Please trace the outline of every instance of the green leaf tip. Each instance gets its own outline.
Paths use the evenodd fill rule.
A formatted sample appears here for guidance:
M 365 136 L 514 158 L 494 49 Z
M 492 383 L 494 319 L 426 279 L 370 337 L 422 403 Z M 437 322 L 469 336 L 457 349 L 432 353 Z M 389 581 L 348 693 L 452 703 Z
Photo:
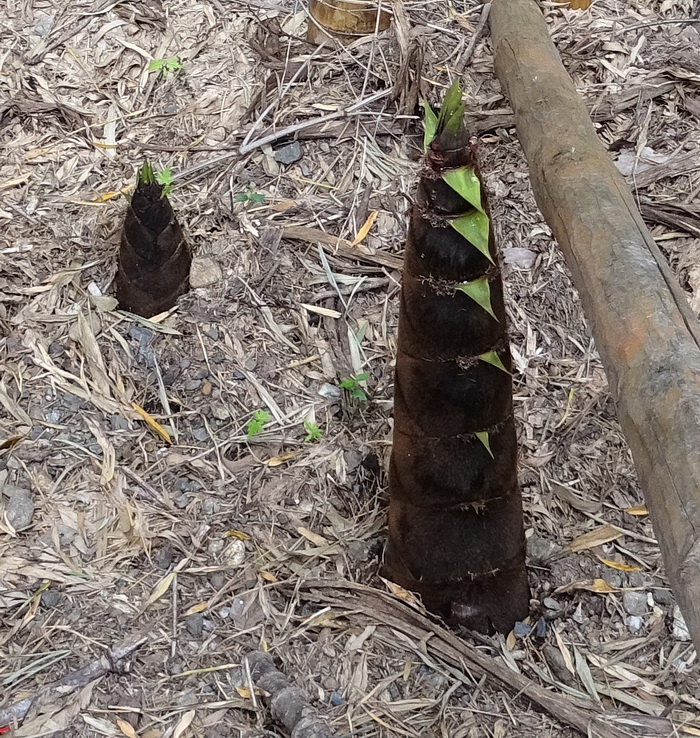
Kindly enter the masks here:
M 438 117 L 432 109 L 427 101 L 423 99 L 422 103 L 424 110 L 424 152 L 427 152 L 429 147 L 437 132 L 438 121 Z
M 473 245 L 493 264 L 494 262 L 489 250 L 489 220 L 487 216 L 477 210 L 471 213 L 449 221 L 450 225 L 464 238 Z
M 463 292 L 472 299 L 490 315 L 495 320 L 499 322 L 494 312 L 491 304 L 490 287 L 487 277 L 482 277 L 473 281 L 462 283 L 456 289 Z
M 464 108 L 461 101 L 462 95 L 461 87 L 458 79 L 455 79 L 446 94 L 440 113 L 438 120 L 438 126 L 439 130 L 444 130 L 457 115 L 461 112 L 460 119 L 463 116 Z
M 421 101 L 424 108 L 424 149 L 426 153 L 432 141 L 438 134 L 445 132 L 456 134 L 462 125 L 464 114 L 464 106 L 461 101 L 462 93 L 459 80 L 455 79 L 447 92 L 438 116 L 426 101 Z
M 482 213 L 484 212 L 481 200 L 481 184 L 473 168 L 467 166 L 456 169 L 448 170 L 442 174 L 442 179 L 456 192 L 464 199 Z
M 495 458 L 493 453 L 490 447 L 490 443 L 489 434 L 487 431 L 482 431 L 480 432 L 476 432 L 475 434 L 477 438 L 484 446 L 493 460 Z
M 138 179 L 138 183 L 149 184 L 154 184 L 154 175 L 152 167 L 148 160 L 144 160 L 143 164 L 139 170 Z
M 491 350 L 482 354 L 478 356 L 478 359 L 485 362 L 490 364 L 509 375 L 511 374 L 505 366 L 497 352 L 495 350 Z

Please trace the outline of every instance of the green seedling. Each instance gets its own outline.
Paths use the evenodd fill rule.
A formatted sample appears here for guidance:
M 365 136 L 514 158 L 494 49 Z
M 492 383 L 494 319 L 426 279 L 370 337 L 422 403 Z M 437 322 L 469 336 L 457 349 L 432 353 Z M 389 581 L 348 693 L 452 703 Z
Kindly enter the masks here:
M 305 421 L 303 425 L 305 430 L 307 434 L 303 442 L 310 442 L 322 438 L 323 434 L 323 430 L 318 427 L 316 423 L 309 421 Z
M 362 401 L 367 401 L 367 396 L 360 383 L 367 380 L 370 376 L 368 372 L 364 372 L 344 379 L 339 383 L 339 387 L 350 392 L 352 398 Z
M 155 179 L 163 188 L 162 193 L 166 196 L 172 192 L 174 180 L 171 167 L 167 166 L 155 174 Z
M 159 72 L 166 78 L 170 72 L 174 73 L 184 68 L 178 57 L 170 57 L 168 58 L 158 58 L 151 60 L 148 66 L 148 70 Z
M 264 203 L 266 196 L 264 193 L 257 192 L 252 188 L 245 192 L 235 194 L 234 201 L 243 203 L 256 204 Z
M 270 413 L 265 410 L 256 410 L 247 425 L 246 432 L 246 437 L 249 442 L 251 440 L 262 431 L 264 426 L 270 419 Z

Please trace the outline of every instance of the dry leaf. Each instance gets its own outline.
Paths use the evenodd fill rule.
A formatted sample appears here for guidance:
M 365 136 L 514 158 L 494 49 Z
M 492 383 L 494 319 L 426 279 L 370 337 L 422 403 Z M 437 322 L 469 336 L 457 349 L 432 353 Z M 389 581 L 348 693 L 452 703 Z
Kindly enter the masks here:
M 166 429 L 162 426 L 146 411 L 136 403 L 132 401 L 131 406 L 153 431 L 164 440 L 167 444 L 171 444 L 171 438 Z
M 421 604 L 415 594 L 388 580 L 380 577 L 392 595 L 397 598 L 409 604 L 416 605 Z
M 304 527 L 298 527 L 297 532 L 305 538 L 313 543 L 318 546 L 325 546 L 329 545 L 328 541 L 320 535 L 316 534 Z
M 131 724 L 123 719 L 117 718 L 117 725 L 123 734 L 129 738 L 138 738 L 137 734 Z
M 200 613 L 206 610 L 209 604 L 205 601 L 196 604 L 191 607 L 185 612 L 185 616 L 188 616 L 194 614 Z
M 554 632 L 556 641 L 561 654 L 565 665 L 568 671 L 573 675 L 575 674 L 575 670 L 573 660 L 570 652 L 568 648 L 562 639 L 558 631 L 556 629 Z
M 356 237 L 351 243 L 352 246 L 357 246 L 368 234 L 378 215 L 378 211 L 372 211 L 364 223 L 358 231 Z
M 235 530 L 229 530 L 225 532 L 225 537 L 231 538 L 235 538 L 242 541 L 250 540 L 250 536 L 245 533 L 241 531 Z
M 173 732 L 172 738 L 181 738 L 194 720 L 195 714 L 195 710 L 190 710 L 184 714 L 175 728 Z
M 597 557 L 602 563 L 611 568 L 621 571 L 630 572 L 637 571 L 641 571 L 641 567 L 637 566 L 633 566 L 608 559 L 601 557 Z
M 287 452 L 271 458 L 263 462 L 264 465 L 270 467 L 275 467 L 280 465 L 290 460 L 298 455 L 303 452 L 303 449 Z
M 575 538 L 565 549 L 574 552 L 578 552 L 598 546 L 611 541 L 616 540 L 624 536 L 624 533 L 620 529 L 608 524 L 603 524 L 592 530 Z
M 301 307 L 302 307 L 308 311 L 314 313 L 327 317 L 335 318 L 336 319 L 341 317 L 342 313 L 338 312 L 338 311 L 309 304 L 305 303 L 300 303 Z
M 611 585 L 603 579 L 598 578 L 591 580 L 583 580 L 567 584 L 554 590 L 556 594 L 569 592 L 577 590 L 584 590 L 602 594 L 610 593 L 619 590 Z

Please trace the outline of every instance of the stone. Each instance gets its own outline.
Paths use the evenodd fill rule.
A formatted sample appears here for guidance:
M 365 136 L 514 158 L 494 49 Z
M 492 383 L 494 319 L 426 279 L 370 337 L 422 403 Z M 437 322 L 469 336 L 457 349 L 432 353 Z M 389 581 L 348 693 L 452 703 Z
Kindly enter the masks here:
M 647 611 L 647 594 L 642 591 L 628 591 L 623 593 L 622 598 L 623 607 L 628 614 L 634 616 L 639 616 L 644 615 Z
M 302 159 L 303 153 L 301 145 L 298 141 L 295 141 L 279 148 L 274 151 L 274 157 L 275 161 L 281 164 L 288 165 L 292 164 Z
M 41 595 L 41 606 L 46 609 L 53 609 L 57 607 L 60 602 L 61 598 L 61 594 L 55 591 L 49 589 L 44 591 Z
M 528 563 L 536 565 L 545 563 L 559 552 L 560 548 L 556 543 L 548 539 L 535 535 L 527 539 L 526 546 Z
M 200 613 L 196 613 L 188 616 L 185 620 L 185 626 L 189 634 L 193 637 L 198 638 L 202 636 L 204 625 L 204 616 Z
M 21 531 L 30 527 L 32 522 L 35 508 L 30 491 L 19 487 L 8 486 L 4 486 L 2 490 L 2 495 L 8 498 L 5 508 L 5 515 L 8 522 L 15 531 Z
M 631 615 L 626 617 L 625 622 L 628 628 L 632 634 L 637 634 L 642 630 L 643 626 L 643 619 L 640 617 L 635 615 Z
M 190 284 L 191 288 L 203 288 L 217 283 L 222 280 L 222 271 L 220 266 L 213 258 L 206 256 L 201 256 L 193 258 L 190 270 Z
M 689 631 L 679 607 L 675 604 L 673 612 L 673 619 L 672 634 L 673 638 L 679 641 L 686 642 L 690 641 L 691 637 Z

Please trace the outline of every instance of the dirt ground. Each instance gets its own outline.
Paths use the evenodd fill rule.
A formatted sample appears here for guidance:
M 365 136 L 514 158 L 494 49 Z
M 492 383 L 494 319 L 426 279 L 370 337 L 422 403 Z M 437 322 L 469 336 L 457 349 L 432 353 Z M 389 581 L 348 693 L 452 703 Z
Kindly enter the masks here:
M 591 734 L 602 736 L 613 722 L 631 734 L 700 735 L 697 658 L 662 570 L 660 555 L 602 369 L 568 271 L 535 204 L 507 103 L 494 76 L 488 31 L 473 41 L 483 8 L 474 0 L 405 2 L 405 19 L 383 33 L 337 50 L 305 43 L 306 14 L 300 2 L 258 0 L 109 0 L 4 0 L 0 16 L 0 715 L 17 715 L 20 700 L 39 696 L 15 736 L 282 736 L 262 695 L 251 694 L 244 656 L 263 648 L 340 736 L 417 736 L 447 738 L 577 735 L 564 712 L 607 710 Z M 532 620 L 504 638 L 453 637 L 378 578 L 386 526 L 386 471 L 391 439 L 392 388 L 402 245 L 420 151 L 415 104 L 419 90 L 435 103 L 460 73 L 474 124 L 505 265 L 532 593 Z M 700 28 L 690 0 L 599 0 L 585 13 L 544 4 L 559 51 L 695 309 L 700 311 L 700 162 Z M 195 254 L 192 289 L 171 314 L 154 323 L 117 311 L 112 289 L 121 222 L 143 158 L 174 175 L 171 201 Z M 525 683 L 550 695 L 563 712 L 538 707 Z M 500 677 L 480 672 L 469 660 L 474 653 L 500 667 Z M 361 398 L 338 385 L 366 373 Z M 113 658 L 138 638 L 128 659 Z

